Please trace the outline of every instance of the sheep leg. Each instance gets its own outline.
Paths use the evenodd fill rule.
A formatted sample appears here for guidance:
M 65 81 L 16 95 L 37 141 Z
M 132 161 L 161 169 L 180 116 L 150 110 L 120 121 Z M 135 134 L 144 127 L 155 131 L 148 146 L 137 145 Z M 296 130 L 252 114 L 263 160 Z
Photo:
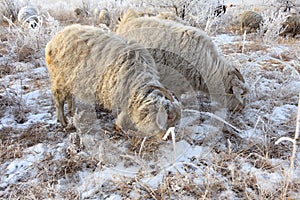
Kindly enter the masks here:
M 136 127 L 135 126 L 130 119 L 129 114 L 128 116 L 127 112 L 121 111 L 122 112 L 118 114 L 115 124 L 115 130 L 120 131 L 124 133 L 126 132 L 126 133 L 130 130 L 136 131 Z
M 106 118 L 109 114 L 111 111 L 107 109 L 104 108 L 104 105 L 96 101 L 95 106 L 95 110 L 97 119 L 99 119 Z
M 61 123 L 61 125 L 65 127 L 66 125 L 67 127 L 67 122 L 65 117 L 64 114 L 64 101 L 58 100 L 56 100 L 56 110 L 57 118 L 57 122 Z
M 126 118 L 129 116 L 125 114 L 126 113 L 122 111 L 117 117 L 115 124 L 115 128 L 118 132 L 118 130 L 122 130 L 122 126 L 123 128 L 126 123 Z
M 71 116 L 73 116 L 75 112 L 75 101 L 73 97 L 74 96 L 69 96 L 67 99 L 68 110 L 68 114 Z

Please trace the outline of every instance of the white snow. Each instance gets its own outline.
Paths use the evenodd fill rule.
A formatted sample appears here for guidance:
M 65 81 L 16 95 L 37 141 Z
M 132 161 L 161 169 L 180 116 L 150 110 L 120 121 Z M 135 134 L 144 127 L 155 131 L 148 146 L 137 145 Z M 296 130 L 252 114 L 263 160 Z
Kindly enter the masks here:
M 102 130 L 97 120 L 90 119 L 88 126 L 84 120 L 72 118 L 78 124 L 80 135 L 86 148 L 74 157 L 89 157 L 99 162 L 94 169 L 83 168 L 74 173 L 74 182 L 67 180 L 63 177 L 59 177 L 51 187 L 61 190 L 72 188 L 83 199 L 96 199 L 100 196 L 104 199 L 113 200 L 124 199 L 124 196 L 118 193 L 103 191 L 103 187 L 130 179 L 139 181 L 154 190 L 158 189 L 169 174 L 173 174 L 191 177 L 192 182 L 197 185 L 206 186 L 208 180 L 222 183 L 226 190 L 221 192 L 219 198 L 230 199 L 238 199 L 236 191 L 232 190 L 231 179 L 221 173 L 222 169 L 232 172 L 240 172 L 239 176 L 255 177 L 257 186 L 262 192 L 275 193 L 278 188 L 282 188 L 286 180 L 285 175 L 290 166 L 289 155 L 292 150 L 291 146 L 285 146 L 284 157 L 259 157 L 251 163 L 250 155 L 267 154 L 271 148 L 267 145 L 276 145 L 265 143 L 269 136 L 277 139 L 294 131 L 298 96 L 300 92 L 300 83 L 299 68 L 300 64 L 299 43 L 295 43 L 265 45 L 266 48 L 249 51 L 237 52 L 225 54 L 226 58 L 234 62 L 242 72 L 249 86 L 250 91 L 245 109 L 240 113 L 227 115 L 224 121 L 228 120 L 228 125 L 215 126 L 209 117 L 202 112 L 194 108 L 183 109 L 181 122 L 175 130 L 176 134 L 175 152 L 171 141 L 166 141 L 151 155 L 154 159 L 143 158 L 144 152 L 139 156 L 129 150 L 130 143 L 126 137 L 114 135 L 109 138 Z M 15 120 L 13 115 L 12 106 L 7 106 L 3 116 L 0 115 L 0 147 L 6 145 L 10 148 L 16 148 L 15 144 L 6 143 L 5 137 L 1 135 L 1 130 L 9 126 L 21 131 L 41 122 L 52 127 L 49 131 L 55 136 L 66 134 L 58 142 L 47 141 L 22 149 L 22 155 L 8 158 L 0 166 L 0 198 L 10 192 L 6 188 L 21 183 L 34 182 L 38 185 L 39 177 L 37 165 L 43 163 L 46 155 L 58 162 L 66 158 L 66 149 L 70 143 L 69 134 L 76 131 L 56 127 L 55 109 L 52 101 L 49 76 L 45 65 L 38 67 L 30 63 L 15 63 L 15 74 L 7 75 L 0 79 L 6 89 L 17 96 L 28 110 L 25 114 L 27 120 L 22 124 L 18 124 Z M 212 38 L 220 50 L 224 47 L 233 48 L 237 45 L 251 46 L 256 43 L 250 37 L 243 41 L 243 35 L 221 34 Z M 300 179 L 300 154 L 298 151 L 291 179 L 296 187 Z M 271 168 L 260 168 L 253 165 L 261 159 L 265 159 Z M 68 8 L 67 3 L 60 1 L 52 1 L 54 7 Z M 232 0 L 234 4 L 251 5 L 260 1 L 238 1 Z M 139 192 L 133 190 L 128 194 L 129 198 L 136 199 L 141 198 Z M 293 59 L 286 61 L 282 58 L 286 55 L 293 54 Z M 233 158 L 226 161 L 221 160 L 221 154 Z M 250 193 L 259 196 L 253 188 L 245 188 Z M 229 155 L 228 144 L 231 144 L 234 156 Z M 253 145 L 256 152 L 251 152 L 248 144 Z M 224 130 L 232 134 L 232 138 L 225 135 Z M 244 155 L 244 150 L 249 152 L 249 157 Z M 4 90 L 0 90 L 0 95 L 5 95 Z M 192 98 L 186 94 L 185 99 Z M 24 85 L 30 87 L 25 90 Z M 76 4 L 70 1 L 73 7 Z M 222 162 L 227 164 L 221 167 Z M 181 189 L 178 185 L 174 188 Z M 44 60 L 39 61 L 44 64 Z

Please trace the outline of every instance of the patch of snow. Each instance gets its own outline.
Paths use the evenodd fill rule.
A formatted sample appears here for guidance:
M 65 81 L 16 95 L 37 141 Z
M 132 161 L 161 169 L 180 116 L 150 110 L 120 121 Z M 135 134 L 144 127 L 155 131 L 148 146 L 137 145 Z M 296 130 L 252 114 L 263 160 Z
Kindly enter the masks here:
M 14 160 L 4 169 L 7 176 L 2 180 L 1 181 L 5 183 L 14 184 L 20 180 L 23 179 L 25 179 L 27 174 L 32 172 L 31 170 L 31 166 L 36 162 L 36 158 L 35 156 L 30 154 L 31 155 L 28 155 L 24 158 L 20 159 L 16 159 Z
M 290 121 L 293 116 L 296 116 L 297 110 L 297 106 L 293 105 L 285 104 L 287 105 L 284 105 L 277 107 L 274 108 L 271 115 L 267 115 L 268 119 L 269 119 L 275 123 L 283 124 L 288 122 L 289 121 Z
M 110 195 L 104 199 L 108 200 L 122 200 L 123 199 L 120 195 L 116 194 L 111 194 L 113 195 Z
M 219 34 L 221 35 L 216 35 L 213 39 L 213 40 L 216 44 L 217 45 L 230 43 L 234 42 L 237 37 L 237 36 L 225 34 Z

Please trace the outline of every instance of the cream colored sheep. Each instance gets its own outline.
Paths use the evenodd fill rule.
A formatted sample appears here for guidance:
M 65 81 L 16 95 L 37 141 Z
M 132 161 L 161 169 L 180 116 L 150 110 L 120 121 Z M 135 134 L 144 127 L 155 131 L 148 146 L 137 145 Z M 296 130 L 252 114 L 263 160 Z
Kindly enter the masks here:
M 255 12 L 251 11 L 246 11 L 242 13 L 241 18 L 241 30 L 242 32 L 246 31 L 246 33 L 249 33 L 254 32 L 259 29 L 261 25 L 263 22 L 263 17 L 259 14 Z
M 193 27 L 188 26 L 168 20 L 162 20 L 155 17 L 139 17 L 134 10 L 128 10 L 124 15 L 118 26 L 116 33 L 126 38 L 135 40 L 145 46 L 150 52 L 158 65 L 162 84 L 175 91 L 179 95 L 187 91 L 188 84 L 195 90 L 209 92 L 213 100 L 220 102 L 222 106 L 226 106 L 232 110 L 241 105 L 245 105 L 243 95 L 247 92 L 247 88 L 244 79 L 239 70 L 229 63 L 219 54 L 215 45 L 205 32 Z
M 136 133 L 137 136 L 150 136 L 162 133 L 169 127 L 175 125 L 178 121 L 180 117 L 180 104 L 174 94 L 163 87 L 159 80 L 158 74 L 154 60 L 146 49 L 140 45 L 134 42 L 129 42 L 113 33 L 95 27 L 79 25 L 70 25 L 60 32 L 47 44 L 45 52 L 47 66 L 51 76 L 52 86 L 52 91 L 56 104 L 57 119 L 64 126 L 66 126 L 66 121 L 64 113 L 64 102 L 68 102 L 68 111 L 72 114 L 74 109 L 73 98 L 75 97 L 82 101 L 92 104 L 96 102 L 104 109 L 112 111 L 118 115 L 116 125 L 124 131 Z
M 110 26 L 111 20 L 111 19 L 108 9 L 104 8 L 102 8 L 96 7 L 94 10 L 94 16 L 96 21 L 100 23 L 104 24 L 108 27 Z
M 35 7 L 29 6 L 25 6 L 20 9 L 18 13 L 18 21 L 23 24 L 26 23 L 28 23 L 32 29 L 36 28 L 37 25 L 39 20 L 38 19 L 38 11 Z

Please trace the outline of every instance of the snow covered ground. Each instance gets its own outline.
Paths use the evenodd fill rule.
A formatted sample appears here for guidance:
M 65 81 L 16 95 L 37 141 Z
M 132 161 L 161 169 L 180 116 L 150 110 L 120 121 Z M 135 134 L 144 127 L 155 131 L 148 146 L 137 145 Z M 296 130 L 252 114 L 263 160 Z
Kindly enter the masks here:
M 295 150 L 294 165 L 291 169 L 291 159 L 294 145 L 289 141 L 284 141 L 276 145 L 276 141 L 283 137 L 295 138 L 298 97 L 300 90 L 300 39 L 279 38 L 271 43 L 262 41 L 261 36 L 254 34 L 245 36 L 231 32 L 212 35 L 214 41 L 226 58 L 238 66 L 249 86 L 249 93 L 246 97 L 246 107 L 240 112 L 228 113 L 225 122 L 220 123 L 211 112 L 193 109 L 199 105 L 193 105 L 195 94 L 186 94 L 183 99 L 188 105 L 183 110 L 180 125 L 177 130 L 175 148 L 170 141 L 159 141 L 150 139 L 143 142 L 143 138 L 134 138 L 104 129 L 105 125 L 96 118 L 91 105 L 80 104 L 77 114 L 69 120 L 71 125 L 64 129 L 56 123 L 54 103 L 51 96 L 49 75 L 45 65 L 43 53 L 46 42 L 61 28 L 56 21 L 50 21 L 36 31 L 2 25 L 0 33 L 0 193 L 0 199 L 214 199 L 298 199 L 300 195 L 300 150 Z M 31 49 L 35 53 L 27 54 L 22 51 L 26 48 Z M 106 124 L 113 124 L 110 119 Z

